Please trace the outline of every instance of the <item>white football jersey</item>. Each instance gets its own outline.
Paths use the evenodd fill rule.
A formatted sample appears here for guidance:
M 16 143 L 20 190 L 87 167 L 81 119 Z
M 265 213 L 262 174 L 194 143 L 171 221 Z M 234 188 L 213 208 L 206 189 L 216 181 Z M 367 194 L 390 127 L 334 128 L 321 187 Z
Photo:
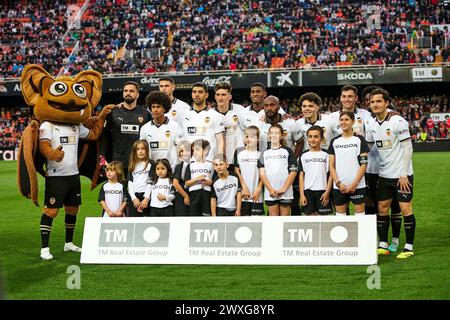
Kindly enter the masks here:
M 171 183 L 169 178 L 158 178 L 157 182 L 151 184 L 150 207 L 159 208 L 165 208 L 169 206 L 173 205 L 172 202 L 175 198 L 175 189 Z M 166 199 L 162 201 L 158 199 L 158 194 L 165 195 Z
M 248 188 L 250 195 L 254 193 L 259 183 L 260 179 L 259 174 L 259 170 L 257 164 L 261 156 L 261 152 L 257 151 L 249 151 L 243 148 L 240 148 L 235 152 L 234 161 L 235 166 L 239 168 L 244 181 Z M 257 201 L 258 203 L 262 203 L 262 193 Z M 253 202 L 253 199 L 242 199 L 242 201 Z
M 126 196 L 126 192 L 125 188 L 123 184 L 118 182 L 115 183 L 105 182 L 100 189 L 98 200 L 98 202 L 104 201 L 107 206 L 111 211 L 115 212 L 121 207 L 123 203 L 127 201 Z M 105 210 L 102 210 L 103 217 L 109 217 Z
M 299 160 L 299 172 L 304 172 L 304 190 L 321 191 L 326 190 L 327 186 L 328 179 L 329 165 L 329 156 L 327 152 L 323 150 L 317 151 L 307 151 L 302 154 Z
M 239 148 L 243 147 L 244 145 L 243 131 L 242 131 L 240 122 L 241 122 L 240 114 L 244 108 L 240 105 L 235 104 L 231 104 L 228 111 L 226 113 L 222 113 L 215 109 L 218 114 L 223 116 L 223 120 L 225 129 L 225 144 L 226 156 L 228 163 L 233 164 L 234 156 L 235 151 Z
M 165 114 L 169 119 L 178 123 L 180 127 L 182 127 L 183 119 L 183 114 L 188 111 L 189 111 L 190 107 L 189 104 L 186 103 L 178 99 L 176 97 L 172 103 L 172 106 L 170 110 Z
M 329 115 L 322 114 L 318 114 L 318 118 L 316 122 L 312 123 L 308 122 L 306 118 L 301 118 L 296 121 L 302 132 L 304 139 L 304 146 L 303 151 L 309 150 L 309 146 L 307 142 L 307 132 L 310 127 L 314 125 L 318 126 L 322 128 L 324 132 L 324 136 L 322 141 L 321 148 L 328 149 L 331 140 L 334 136 L 335 123 L 333 119 L 331 119 Z
M 212 162 L 208 161 L 203 162 L 203 163 L 192 160 L 186 169 L 186 181 L 196 178 L 202 175 L 205 175 L 205 179 L 212 180 L 213 173 L 214 171 Z M 189 186 L 189 192 L 203 189 L 207 191 L 211 191 L 211 186 L 203 185 L 199 183 Z
M 283 134 L 286 141 L 286 146 L 293 151 L 295 150 L 295 145 L 303 139 L 303 134 L 298 123 L 292 119 L 288 119 L 278 122 L 283 127 L 284 131 Z M 262 153 L 266 150 L 270 149 L 270 141 L 268 141 L 268 134 L 269 130 L 272 125 L 270 123 L 266 122 L 259 121 L 257 126 L 260 131 L 260 142 L 259 149 Z
M 368 132 L 367 141 L 375 144 L 379 154 L 380 159 L 379 174 L 380 177 L 392 179 L 399 179 L 402 169 L 403 149 L 400 142 L 410 139 L 409 126 L 407 121 L 399 115 L 392 115 L 389 113 L 386 119 L 381 123 L 375 120 L 371 122 Z M 407 174 L 408 176 L 413 174 L 412 160 L 409 165 Z
M 39 140 L 46 140 L 50 141 L 52 149 L 55 149 L 62 145 L 62 151 L 64 151 L 64 156 L 62 161 L 58 162 L 50 160 L 47 160 L 46 166 L 47 170 L 47 176 L 69 176 L 79 174 L 78 165 L 78 146 L 79 138 L 86 138 L 89 134 L 89 130 L 81 124 L 77 125 L 68 125 L 56 124 L 44 121 L 39 128 Z
M 297 162 L 291 149 L 285 147 L 281 147 L 276 149 L 269 149 L 263 152 L 257 166 L 265 169 L 265 173 L 272 187 L 276 190 L 278 190 L 282 188 L 288 177 L 291 172 L 297 172 Z M 277 198 L 272 198 L 268 189 L 265 187 L 264 200 L 269 201 L 273 201 L 283 199 L 293 199 L 293 187 L 291 185 L 286 192 Z
M 231 172 L 226 179 L 219 178 L 218 174 L 213 181 L 211 193 L 211 198 L 216 198 L 216 205 L 217 207 L 226 209 L 230 211 L 234 211 L 237 207 L 237 203 L 236 199 L 237 193 L 241 191 L 241 186 L 238 178 Z
M 173 171 L 178 161 L 177 152 L 177 146 L 183 135 L 182 130 L 178 123 L 167 118 L 166 121 L 160 125 L 156 125 L 153 120 L 145 124 L 140 131 L 140 139 L 146 140 L 149 144 L 150 150 L 150 157 L 154 160 L 166 158 L 169 161 Z
M 207 157 L 208 160 L 212 160 L 216 152 L 216 135 L 225 132 L 224 121 L 224 116 L 212 109 L 205 109 L 197 112 L 192 106 L 190 110 L 184 113 L 183 118 L 183 138 L 192 143 L 198 139 L 203 139 L 208 141 L 210 145 L 210 151 Z
M 265 116 L 265 112 L 264 108 L 259 111 L 258 112 L 252 109 L 252 106 L 250 106 L 243 108 L 243 109 L 240 113 L 241 122 L 241 127 L 243 131 L 250 126 L 258 126 L 258 125 L 261 120 Z M 283 115 L 286 114 L 284 110 L 280 107 L 279 114 Z
M 331 140 L 328 153 L 335 156 L 335 164 L 336 174 L 339 180 L 340 181 L 347 186 L 350 186 L 354 181 L 356 179 L 357 173 L 361 166 L 359 162 L 359 158 L 360 154 L 369 152 L 369 148 L 365 139 L 360 135 L 356 134 L 350 137 L 344 137 L 340 135 Z M 366 187 L 364 174 L 356 187 L 358 189 Z M 333 188 L 338 190 L 338 188 L 333 181 Z

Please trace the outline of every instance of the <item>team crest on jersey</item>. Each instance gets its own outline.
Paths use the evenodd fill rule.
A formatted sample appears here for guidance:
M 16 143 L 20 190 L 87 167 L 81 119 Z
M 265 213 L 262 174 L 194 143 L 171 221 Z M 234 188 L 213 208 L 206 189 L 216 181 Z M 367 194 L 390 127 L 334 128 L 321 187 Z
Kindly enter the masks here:
M 142 123 L 144 120 L 145 119 L 141 116 L 139 116 L 138 119 L 139 123 Z
M 166 131 L 165 134 L 166 138 L 170 138 L 171 133 L 169 132 L 171 131 Z
M 205 117 L 204 119 L 205 123 L 209 123 L 210 119 L 209 117 Z
M 358 117 L 357 120 L 357 121 L 360 125 L 363 121 L 362 118 Z
M 283 137 L 286 138 L 288 134 L 287 130 L 283 130 Z
M 238 120 L 238 116 L 237 115 L 233 115 L 232 119 L 233 119 L 234 122 L 237 122 Z
M 172 110 L 171 113 L 172 117 L 176 117 L 177 113 L 177 111 L 176 110 Z
M 76 128 L 77 127 L 73 126 L 71 128 L 73 132 L 76 132 Z
M 390 136 L 391 133 L 389 128 L 387 129 L 386 130 L 386 135 L 389 136 Z
M 49 200 L 50 204 L 53 205 L 55 204 L 56 200 L 54 197 L 51 197 Z

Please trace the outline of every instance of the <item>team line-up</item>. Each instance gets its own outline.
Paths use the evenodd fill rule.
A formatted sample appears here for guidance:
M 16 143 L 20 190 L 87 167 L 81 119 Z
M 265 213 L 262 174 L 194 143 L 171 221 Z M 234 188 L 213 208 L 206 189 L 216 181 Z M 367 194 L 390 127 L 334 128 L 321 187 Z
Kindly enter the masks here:
M 189 105 L 174 97 L 175 83 L 171 77 L 159 79 L 159 91 L 152 91 L 145 98 L 146 107 L 137 105 L 139 84 L 127 81 L 123 88 L 123 102 L 114 106 L 110 105 L 100 145 L 100 163 L 108 181 L 101 186 L 98 199 L 104 217 L 178 216 L 237 216 L 264 215 L 264 202 L 269 216 L 299 215 L 301 211 L 306 215 L 346 215 L 351 201 L 356 215 L 376 214 L 379 239 L 378 254 L 386 255 L 397 251 L 403 214 L 406 244 L 398 259 L 413 257 L 413 243 L 416 223 L 412 209 L 413 186 L 412 147 L 408 122 L 391 109 L 389 93 L 380 87 L 367 87 L 362 91 L 363 104 L 367 109 L 357 108 L 358 90 L 353 86 L 343 86 L 340 94 L 341 110 L 327 115 L 320 113 L 321 97 L 311 92 L 303 94 L 299 100 L 304 118 L 294 120 L 284 113 L 276 96 L 268 96 L 263 84 L 255 83 L 251 86 L 250 97 L 253 103 L 247 107 L 232 103 L 232 89 L 229 83 L 218 83 L 214 89 L 216 105 L 211 108 L 207 106 L 208 88 L 202 83 L 194 84 L 191 91 L 193 103 Z M 60 208 L 81 205 L 81 191 L 77 160 L 78 138 L 87 137 L 89 130 L 82 125 L 75 130 L 68 126 L 42 122 L 39 133 L 39 141 L 48 140 L 60 157 L 47 161 L 45 207 L 41 222 L 42 259 L 52 259 L 48 246 L 51 223 Z M 71 235 L 66 238 L 65 251 L 82 251 L 72 241 L 75 218 L 69 224 Z M 392 240 L 388 243 L 388 231 L 391 223 L 393 231 Z M 62 140 L 63 135 L 75 138 Z

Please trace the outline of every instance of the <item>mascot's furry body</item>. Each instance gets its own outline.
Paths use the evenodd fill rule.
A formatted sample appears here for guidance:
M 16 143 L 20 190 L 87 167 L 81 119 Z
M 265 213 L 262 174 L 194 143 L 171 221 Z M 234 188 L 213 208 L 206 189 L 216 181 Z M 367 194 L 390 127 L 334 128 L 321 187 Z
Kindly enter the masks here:
M 46 179 L 45 202 L 40 226 L 42 243 L 41 258 L 47 260 L 53 258 L 49 250 L 49 238 L 53 220 L 62 206 L 65 210 L 66 240 L 64 251 L 80 252 L 82 250 L 72 243 L 76 217 L 81 200 L 80 180 L 79 173 L 94 179 L 92 186 L 96 186 L 96 151 L 95 144 L 79 141 L 80 137 L 89 141 L 94 141 L 98 139 L 102 131 L 104 120 L 111 109 L 105 108 L 98 117 L 91 117 L 91 113 L 100 100 L 102 87 L 102 77 L 98 72 L 89 70 L 81 72 L 75 77 L 62 77 L 55 79 L 39 66 L 35 65 L 29 65 L 24 68 L 21 79 L 22 91 L 26 103 L 34 108 L 34 114 L 38 121 L 33 120 L 25 130 L 19 148 L 18 175 L 18 181 L 20 192 L 25 196 L 32 199 L 35 205 L 39 206 L 38 201 L 38 186 L 36 172 L 41 173 Z

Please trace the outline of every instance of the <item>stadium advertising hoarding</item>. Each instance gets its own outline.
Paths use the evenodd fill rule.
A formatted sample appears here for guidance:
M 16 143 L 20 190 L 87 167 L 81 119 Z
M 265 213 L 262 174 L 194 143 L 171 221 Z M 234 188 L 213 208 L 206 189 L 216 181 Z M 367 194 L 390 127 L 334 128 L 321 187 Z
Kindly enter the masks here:
M 13 161 L 18 160 L 18 148 L 14 147 L 0 147 L 0 161 Z
M 439 82 L 443 81 L 443 71 L 442 67 L 420 67 L 418 68 L 412 68 L 411 71 L 411 78 L 413 82 Z
M 83 239 L 83 248 L 80 263 L 85 264 L 179 264 L 270 265 L 371 265 L 377 263 L 376 216 L 349 216 L 345 217 L 327 216 L 291 216 L 289 217 L 209 217 L 145 218 L 112 219 L 108 218 L 86 218 Z
M 268 73 L 268 87 L 300 87 L 302 86 L 302 82 L 301 71 L 288 71 L 284 72 L 272 72 Z

